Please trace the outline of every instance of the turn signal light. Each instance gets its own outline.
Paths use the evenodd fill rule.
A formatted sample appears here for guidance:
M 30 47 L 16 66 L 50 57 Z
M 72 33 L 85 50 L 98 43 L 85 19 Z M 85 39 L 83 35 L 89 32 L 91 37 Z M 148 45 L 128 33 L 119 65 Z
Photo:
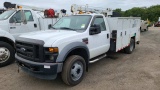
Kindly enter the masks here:
M 58 48 L 49 48 L 49 52 L 54 53 L 58 53 Z

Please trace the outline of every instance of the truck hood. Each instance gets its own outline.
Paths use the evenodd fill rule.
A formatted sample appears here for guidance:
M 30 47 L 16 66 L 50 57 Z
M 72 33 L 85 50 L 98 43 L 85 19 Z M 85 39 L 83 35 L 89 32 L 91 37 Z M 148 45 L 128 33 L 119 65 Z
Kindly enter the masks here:
M 59 39 L 61 39 L 67 37 L 73 36 L 79 34 L 79 33 L 75 31 L 61 30 L 44 30 L 46 31 L 41 31 L 28 33 L 20 35 L 19 37 L 31 39 L 41 40 L 45 42 L 50 41 L 51 39 L 52 43 Z

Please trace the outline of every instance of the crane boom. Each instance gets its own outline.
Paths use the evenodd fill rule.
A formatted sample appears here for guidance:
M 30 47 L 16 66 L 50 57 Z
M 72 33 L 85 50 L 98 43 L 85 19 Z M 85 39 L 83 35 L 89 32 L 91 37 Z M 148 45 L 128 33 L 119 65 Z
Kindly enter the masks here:
M 97 8 L 92 7 L 94 8 L 87 6 L 89 5 L 79 5 L 73 4 L 71 7 L 71 11 L 74 15 L 75 14 L 78 12 L 80 13 L 78 14 L 83 13 L 88 13 L 86 12 L 94 13 L 98 13 L 96 14 L 100 13 L 98 14 L 104 14 L 106 16 L 111 16 L 113 13 L 112 9 L 108 8 L 105 9 Z
M 17 9 L 18 7 L 30 9 L 37 11 L 44 11 L 45 9 L 46 8 L 42 8 L 31 6 L 26 5 L 16 4 Z

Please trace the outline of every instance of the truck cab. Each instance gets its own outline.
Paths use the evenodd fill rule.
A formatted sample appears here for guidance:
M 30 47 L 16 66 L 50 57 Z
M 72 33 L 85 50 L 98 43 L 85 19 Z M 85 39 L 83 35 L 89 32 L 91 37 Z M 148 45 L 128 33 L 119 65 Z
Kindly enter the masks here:
M 38 31 L 39 29 L 38 22 L 37 18 L 38 19 L 34 11 L 29 9 L 18 10 L 12 9 L 14 10 L 10 10 L 6 11 L 0 15 L 0 28 L 14 35 L 18 34 L 23 33 L 34 31 Z

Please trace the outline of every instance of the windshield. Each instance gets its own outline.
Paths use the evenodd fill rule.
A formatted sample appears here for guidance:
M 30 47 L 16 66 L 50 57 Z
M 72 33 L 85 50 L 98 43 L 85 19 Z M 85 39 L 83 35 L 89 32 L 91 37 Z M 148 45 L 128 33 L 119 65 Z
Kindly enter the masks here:
M 90 21 L 91 17 L 92 16 L 86 15 L 77 15 L 75 16 L 70 16 L 61 18 L 53 27 L 55 29 L 64 29 L 67 30 L 65 29 L 70 30 L 85 30 L 87 27 Z
M 3 12 L 0 16 L 0 20 L 4 20 L 9 18 L 15 11 L 16 10 L 11 10 Z

